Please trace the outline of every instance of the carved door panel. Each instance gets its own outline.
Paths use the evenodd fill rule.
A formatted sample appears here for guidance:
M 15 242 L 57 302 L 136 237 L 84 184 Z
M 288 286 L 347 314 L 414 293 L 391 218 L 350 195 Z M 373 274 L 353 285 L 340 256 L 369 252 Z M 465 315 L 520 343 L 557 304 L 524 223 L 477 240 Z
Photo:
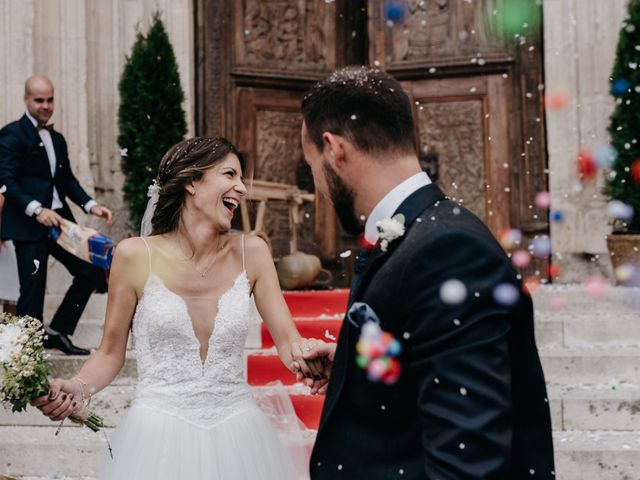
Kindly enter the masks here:
M 437 158 L 437 182 L 446 194 L 473 212 L 487 223 L 496 236 L 501 229 L 510 227 L 510 157 L 508 124 L 509 82 L 499 74 L 453 79 L 420 80 L 403 83 L 413 100 L 419 152 Z
M 300 112 L 301 92 L 254 87 L 239 87 L 236 92 L 237 97 L 236 126 L 238 147 L 253 160 L 253 178 L 267 181 L 295 185 L 310 192 L 313 187 L 313 180 L 306 172 L 308 168 L 304 160 L 300 142 L 300 131 L 302 116 Z M 305 204 L 301 206 L 301 223 L 298 227 L 298 243 L 301 250 L 331 258 L 335 255 L 335 237 L 333 211 L 322 198 L 317 197 L 314 205 Z M 288 204 L 281 202 L 271 202 L 265 214 L 265 222 L 266 232 L 271 240 L 275 257 L 288 254 L 290 233 Z M 251 179 L 247 180 L 247 188 L 251 189 Z

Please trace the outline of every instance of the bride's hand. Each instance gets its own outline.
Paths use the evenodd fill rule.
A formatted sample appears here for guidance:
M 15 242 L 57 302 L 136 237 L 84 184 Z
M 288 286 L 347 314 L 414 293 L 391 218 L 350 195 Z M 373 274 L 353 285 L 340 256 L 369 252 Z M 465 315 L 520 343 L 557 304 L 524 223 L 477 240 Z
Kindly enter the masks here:
M 42 413 L 53 421 L 60 421 L 71 415 L 81 401 L 82 397 L 81 387 L 77 382 L 70 380 L 56 379 L 50 384 L 49 393 L 32 401 L 31 405 L 39 409 Z
M 292 349 L 293 361 L 291 370 L 298 375 L 306 377 L 310 381 L 318 381 L 326 377 L 325 368 L 325 361 L 321 358 L 315 358 L 307 360 L 305 357 L 309 352 L 313 351 L 318 341 L 317 339 L 308 339 L 302 338 L 301 340 L 292 344 Z
M 303 348 L 305 361 L 309 364 L 318 365 L 322 370 L 322 376 L 313 380 L 303 377 L 299 372 L 297 375 L 297 381 L 301 381 L 311 388 L 311 393 L 325 394 L 332 367 L 335 354 L 336 343 L 327 343 L 321 340 L 315 339 L 310 339 Z

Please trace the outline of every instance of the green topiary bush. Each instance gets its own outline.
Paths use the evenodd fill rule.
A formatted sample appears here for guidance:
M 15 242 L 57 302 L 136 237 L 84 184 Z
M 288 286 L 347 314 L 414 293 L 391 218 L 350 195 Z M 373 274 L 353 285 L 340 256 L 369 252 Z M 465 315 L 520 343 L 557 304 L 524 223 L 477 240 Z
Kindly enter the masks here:
M 121 165 L 125 178 L 123 193 L 124 200 L 129 210 L 132 231 L 137 232 L 147 203 L 147 189 L 157 173 L 157 168 L 163 155 L 170 147 L 184 138 L 187 131 L 185 115 L 182 105 L 184 94 L 180 82 L 178 68 L 173 50 L 159 13 L 155 12 L 152 23 L 146 37 L 139 31 L 131 53 L 127 60 L 119 83 L 120 103 L 118 114 L 119 128 L 118 142 L 121 149 L 122 160 Z
M 611 171 L 607 179 L 604 192 L 609 198 L 623 202 L 634 209 L 634 216 L 616 224 L 614 230 L 637 234 L 640 233 L 640 159 L 640 78 L 640 0 L 630 0 L 628 4 L 628 16 L 624 23 L 620 32 L 615 61 L 611 77 L 611 92 L 616 98 L 616 105 L 610 119 L 609 132 L 611 139 L 611 144 L 618 153 L 611 166 Z

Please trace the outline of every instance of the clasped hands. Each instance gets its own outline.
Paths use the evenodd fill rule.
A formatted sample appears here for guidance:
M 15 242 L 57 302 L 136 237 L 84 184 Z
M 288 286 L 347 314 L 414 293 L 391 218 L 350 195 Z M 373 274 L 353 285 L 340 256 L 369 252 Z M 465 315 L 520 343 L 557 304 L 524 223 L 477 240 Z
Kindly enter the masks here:
M 327 343 L 318 339 L 303 339 L 297 342 L 293 342 L 291 346 L 291 351 L 293 359 L 291 369 L 296 375 L 296 380 L 303 383 L 311 389 L 311 394 L 325 394 L 333 363 L 336 345 L 335 343 Z

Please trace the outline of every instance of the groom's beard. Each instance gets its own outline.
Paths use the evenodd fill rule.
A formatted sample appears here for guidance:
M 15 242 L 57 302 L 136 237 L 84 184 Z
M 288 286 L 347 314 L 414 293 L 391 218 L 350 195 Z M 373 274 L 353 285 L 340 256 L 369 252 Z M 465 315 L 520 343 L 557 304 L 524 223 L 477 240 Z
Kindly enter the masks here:
M 323 162 L 323 167 L 331 201 L 338 216 L 339 221 L 346 233 L 353 235 L 358 235 L 364 231 L 364 225 L 358 218 L 355 212 L 354 205 L 354 193 L 330 166 L 327 162 Z

